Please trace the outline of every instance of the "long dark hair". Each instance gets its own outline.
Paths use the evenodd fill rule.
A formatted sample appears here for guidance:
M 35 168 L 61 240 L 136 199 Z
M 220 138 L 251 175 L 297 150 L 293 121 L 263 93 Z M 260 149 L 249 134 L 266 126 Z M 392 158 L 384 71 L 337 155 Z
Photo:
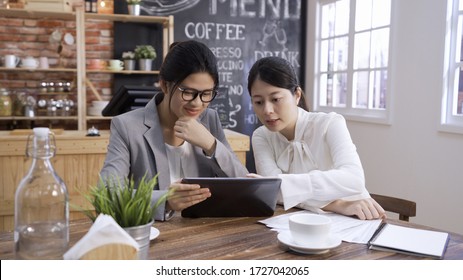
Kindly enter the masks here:
M 204 72 L 210 74 L 214 82 L 214 88 L 217 88 L 219 80 L 216 58 L 210 49 L 204 44 L 200 42 L 192 40 L 177 42 L 172 43 L 160 69 L 160 79 L 172 84 L 170 98 L 172 98 L 172 93 L 179 84 L 191 74 Z
M 273 86 L 286 89 L 290 91 L 294 95 L 298 87 L 300 88 L 298 77 L 296 71 L 288 61 L 282 58 L 278 57 L 266 57 L 262 58 L 255 62 L 250 71 L 248 77 L 248 91 L 251 96 L 251 88 L 256 79 L 259 79 L 264 82 Z M 303 90 L 301 89 L 302 94 L 301 97 L 301 102 L 299 102 L 299 106 L 306 109 Z

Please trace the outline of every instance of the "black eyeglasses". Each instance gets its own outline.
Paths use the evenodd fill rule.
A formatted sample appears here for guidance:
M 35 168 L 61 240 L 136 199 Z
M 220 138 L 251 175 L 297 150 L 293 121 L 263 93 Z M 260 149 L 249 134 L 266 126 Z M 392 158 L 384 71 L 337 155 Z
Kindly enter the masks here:
M 210 102 L 215 98 L 217 94 L 217 90 L 213 89 L 209 89 L 201 91 L 199 91 L 195 89 L 178 87 L 182 94 L 182 99 L 185 101 L 191 101 L 196 99 L 198 95 L 200 96 L 200 100 L 205 103 L 209 103 Z

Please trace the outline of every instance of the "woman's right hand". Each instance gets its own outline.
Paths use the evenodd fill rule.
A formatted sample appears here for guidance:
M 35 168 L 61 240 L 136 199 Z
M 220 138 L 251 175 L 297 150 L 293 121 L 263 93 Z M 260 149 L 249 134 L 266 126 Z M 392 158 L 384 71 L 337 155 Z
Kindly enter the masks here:
M 197 184 L 184 184 L 179 181 L 170 185 L 169 189 L 174 189 L 173 194 L 168 198 L 167 202 L 171 210 L 180 211 L 191 206 L 203 201 L 211 196 L 211 194 L 208 188 L 202 188 Z

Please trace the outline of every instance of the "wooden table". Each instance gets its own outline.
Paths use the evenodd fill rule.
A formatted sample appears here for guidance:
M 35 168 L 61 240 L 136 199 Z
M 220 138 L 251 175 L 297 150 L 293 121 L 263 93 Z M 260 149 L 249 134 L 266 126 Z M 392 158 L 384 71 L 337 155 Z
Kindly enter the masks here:
M 264 225 L 257 222 L 263 218 L 207 218 L 195 219 L 183 218 L 177 215 L 172 220 L 165 222 L 156 222 L 154 226 L 160 230 L 160 234 L 155 240 L 151 241 L 149 257 L 153 259 L 175 260 L 186 259 L 208 260 L 213 259 L 286 259 L 292 260 L 301 259 L 339 259 L 343 260 L 354 259 L 366 260 L 381 259 L 424 259 L 418 257 L 395 253 L 370 250 L 364 245 L 344 242 L 338 247 L 320 255 L 304 255 L 291 252 L 278 243 L 276 232 L 271 230 Z M 463 235 L 450 233 L 450 239 L 444 259 L 463 259 Z M 13 232 L 2 232 L 0 236 L 0 259 L 13 259 Z M 71 245 L 75 244 L 87 231 L 91 224 L 88 219 L 71 221 L 70 233 Z M 396 220 L 391 220 L 387 222 L 418 228 L 430 229 L 431 228 Z M 279 208 L 276 214 L 282 214 L 283 210 Z

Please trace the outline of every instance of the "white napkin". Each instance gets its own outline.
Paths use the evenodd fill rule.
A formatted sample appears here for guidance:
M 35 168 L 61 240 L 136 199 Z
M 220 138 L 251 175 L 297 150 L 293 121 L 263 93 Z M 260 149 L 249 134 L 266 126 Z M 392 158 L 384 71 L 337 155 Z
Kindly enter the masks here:
M 139 245 L 125 230 L 121 228 L 111 216 L 103 214 L 100 214 L 95 221 L 87 233 L 71 248 L 63 256 L 65 260 L 76 260 L 81 258 L 85 254 L 91 250 L 101 246 L 113 243 L 123 244 L 131 246 L 139 250 Z
M 325 214 L 319 214 L 329 217 L 332 221 L 331 234 L 338 236 L 344 241 L 353 243 L 366 244 L 368 243 L 374 233 L 381 223 L 381 220 L 362 220 L 333 213 L 327 213 Z M 284 214 L 259 221 L 267 226 L 278 232 L 289 231 L 289 216 L 298 213 L 308 213 L 317 214 L 312 212 L 304 210 L 287 214 Z

